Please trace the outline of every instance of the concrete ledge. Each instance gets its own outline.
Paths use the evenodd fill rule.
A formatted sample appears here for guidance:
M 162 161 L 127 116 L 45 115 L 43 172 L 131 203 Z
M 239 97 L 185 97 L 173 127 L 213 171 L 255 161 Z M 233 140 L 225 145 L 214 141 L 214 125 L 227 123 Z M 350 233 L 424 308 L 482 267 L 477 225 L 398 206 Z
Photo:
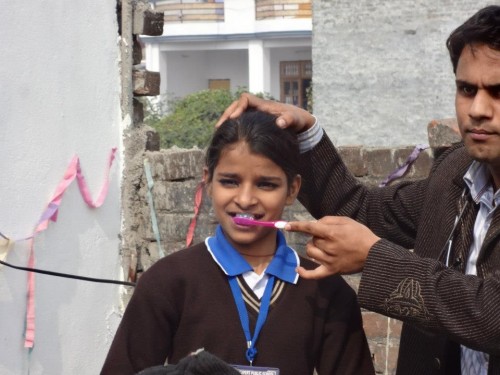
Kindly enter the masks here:
M 429 143 L 430 147 L 434 149 L 436 148 L 449 147 L 454 143 L 459 142 L 461 138 L 456 118 L 450 118 L 448 119 L 433 120 L 427 125 Z
M 132 75 L 133 87 L 133 91 L 134 95 L 139 96 L 152 96 L 159 95 L 160 81 L 160 73 L 156 72 L 152 72 L 144 69 L 134 69 Z

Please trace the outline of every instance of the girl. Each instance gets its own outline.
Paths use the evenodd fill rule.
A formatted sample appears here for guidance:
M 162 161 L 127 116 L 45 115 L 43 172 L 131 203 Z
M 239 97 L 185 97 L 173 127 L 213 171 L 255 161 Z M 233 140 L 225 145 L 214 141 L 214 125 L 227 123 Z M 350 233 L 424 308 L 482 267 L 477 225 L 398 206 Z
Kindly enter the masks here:
M 284 235 L 275 228 L 236 224 L 234 217 L 243 216 L 250 220 L 275 221 L 280 219 L 285 206 L 293 204 L 302 181 L 296 171 L 299 164 L 299 150 L 295 134 L 276 126 L 274 116 L 257 111 L 244 113 L 237 119 L 227 121 L 217 129 L 207 150 L 204 180 L 218 223 L 215 235 L 198 244 L 161 259 L 143 274 L 128 305 L 105 362 L 102 374 L 131 375 L 145 368 L 165 363 L 175 363 L 201 347 L 247 374 L 312 375 L 315 369 L 319 375 L 375 374 L 364 331 L 355 293 L 339 275 L 320 280 L 299 279 L 296 269 L 299 265 L 308 269 L 316 268 L 316 264 L 300 256 L 286 244 Z

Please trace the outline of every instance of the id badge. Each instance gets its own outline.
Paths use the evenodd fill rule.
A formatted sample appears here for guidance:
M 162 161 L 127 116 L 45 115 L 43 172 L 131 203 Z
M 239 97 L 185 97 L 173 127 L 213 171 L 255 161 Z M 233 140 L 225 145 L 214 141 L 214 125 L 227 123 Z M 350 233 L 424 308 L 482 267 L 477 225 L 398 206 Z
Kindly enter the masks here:
M 279 368 L 261 367 L 250 366 L 240 365 L 231 365 L 242 374 L 245 375 L 279 375 L 280 373 Z

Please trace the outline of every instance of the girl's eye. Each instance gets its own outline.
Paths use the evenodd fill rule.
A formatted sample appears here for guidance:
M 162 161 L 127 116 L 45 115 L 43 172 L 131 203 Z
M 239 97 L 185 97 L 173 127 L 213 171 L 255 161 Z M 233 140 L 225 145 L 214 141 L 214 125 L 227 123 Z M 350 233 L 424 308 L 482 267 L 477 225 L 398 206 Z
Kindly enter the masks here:
M 224 179 L 219 179 L 219 183 L 223 186 L 229 187 L 233 186 L 237 186 L 238 184 L 238 183 L 235 179 L 223 178 Z
M 259 182 L 258 185 L 259 188 L 267 190 L 273 190 L 277 188 L 279 186 L 275 183 L 269 182 Z

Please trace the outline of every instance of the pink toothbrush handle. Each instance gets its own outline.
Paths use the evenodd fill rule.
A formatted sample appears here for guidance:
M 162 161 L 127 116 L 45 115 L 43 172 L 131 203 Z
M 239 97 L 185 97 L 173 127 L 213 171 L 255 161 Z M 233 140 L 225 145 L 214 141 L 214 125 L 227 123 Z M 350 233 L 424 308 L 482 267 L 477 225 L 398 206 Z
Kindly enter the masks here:
M 257 226 L 274 227 L 279 229 L 283 229 L 287 223 L 286 221 L 261 221 L 240 217 L 236 217 L 232 220 L 237 224 L 242 225 L 253 226 Z

